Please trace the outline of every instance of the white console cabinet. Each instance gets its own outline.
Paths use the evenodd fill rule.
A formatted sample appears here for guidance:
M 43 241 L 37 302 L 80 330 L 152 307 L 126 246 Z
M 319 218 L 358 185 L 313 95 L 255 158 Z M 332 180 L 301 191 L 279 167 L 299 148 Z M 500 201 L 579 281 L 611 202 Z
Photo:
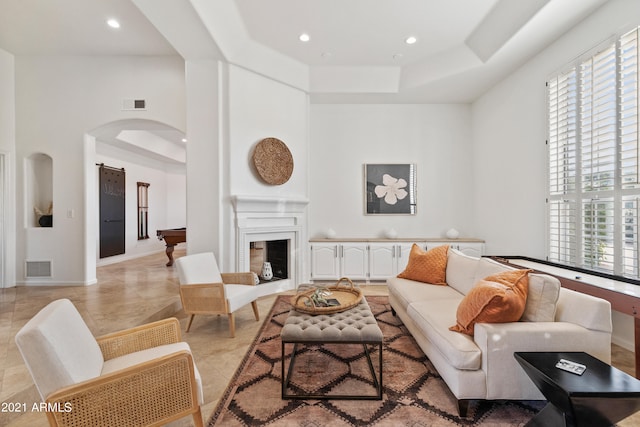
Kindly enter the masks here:
M 385 280 L 389 277 L 397 275 L 405 269 L 408 262 L 409 256 L 413 242 L 409 243 L 396 242 L 390 243 L 375 242 L 369 244 L 369 280 Z M 424 249 L 426 248 L 426 242 L 414 242 Z
M 390 277 L 395 276 L 406 268 L 413 243 L 417 244 L 423 249 L 427 250 L 437 246 L 448 244 L 466 254 L 473 256 L 481 256 L 484 252 L 484 241 L 476 239 L 458 239 L 454 240 L 434 239 L 419 239 L 415 240 L 407 239 L 351 239 L 347 240 L 329 239 L 312 239 L 310 243 L 311 265 L 311 280 L 337 280 L 342 277 L 348 277 L 354 280 L 383 281 Z
M 338 256 L 339 245 L 336 243 L 312 243 L 310 248 L 311 260 L 311 278 L 317 280 L 332 280 L 340 277 L 340 260 Z
M 311 243 L 311 274 L 313 280 L 337 280 L 341 277 L 347 277 L 357 280 L 366 280 L 368 275 L 368 244 L 359 242 L 342 242 L 338 243 Z

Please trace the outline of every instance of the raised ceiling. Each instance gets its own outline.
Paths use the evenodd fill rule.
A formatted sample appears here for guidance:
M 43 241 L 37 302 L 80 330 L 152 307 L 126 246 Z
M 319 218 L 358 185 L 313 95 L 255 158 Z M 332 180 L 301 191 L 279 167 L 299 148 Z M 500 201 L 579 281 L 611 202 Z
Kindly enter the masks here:
M 491 10 L 498 0 L 448 0 L 444 1 L 414 0 L 373 1 L 369 0 L 328 0 L 316 1 L 282 0 L 259 1 L 251 0 L 235 0 L 248 34 L 255 40 L 303 63 L 316 66 L 333 65 L 360 66 L 398 66 L 414 63 L 437 54 L 463 45 L 466 38 Z M 297 38 L 302 32 L 311 36 L 308 42 L 302 42 Z M 409 35 L 416 37 L 417 43 L 410 45 L 404 42 Z
M 251 69 L 309 92 L 312 102 L 471 102 L 608 0 L 214 0 L 0 0 L 0 48 L 18 55 L 181 55 L 186 58 L 210 53 L 231 63 Z M 121 28 L 115 31 L 105 25 L 106 19 L 114 17 L 120 20 Z M 304 32 L 310 35 L 310 41 L 304 44 L 297 37 Z M 416 36 L 417 42 L 411 46 L 404 42 L 407 36 Z

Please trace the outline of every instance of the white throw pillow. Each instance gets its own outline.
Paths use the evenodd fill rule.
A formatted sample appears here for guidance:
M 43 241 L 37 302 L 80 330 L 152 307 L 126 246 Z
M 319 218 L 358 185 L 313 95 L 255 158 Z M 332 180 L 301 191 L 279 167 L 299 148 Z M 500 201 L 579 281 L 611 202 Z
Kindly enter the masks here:
M 448 253 L 446 272 L 446 282 L 448 285 L 464 295 L 466 295 L 475 283 L 474 277 L 480 258 L 468 256 L 450 247 Z
M 561 286 L 560 282 L 557 278 L 544 274 L 529 273 L 529 287 L 526 305 L 521 321 L 538 322 L 550 322 L 555 320 L 555 315 Z
M 518 269 L 506 265 L 488 258 L 481 258 L 478 263 L 474 276 L 474 284 L 480 281 L 489 276 L 501 273 L 506 271 Z

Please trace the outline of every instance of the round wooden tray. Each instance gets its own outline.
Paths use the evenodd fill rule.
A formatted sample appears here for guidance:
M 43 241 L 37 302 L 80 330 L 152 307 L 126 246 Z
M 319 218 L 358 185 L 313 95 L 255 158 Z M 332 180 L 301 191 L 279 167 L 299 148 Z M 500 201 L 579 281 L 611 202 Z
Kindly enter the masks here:
M 358 305 L 362 299 L 363 295 L 361 289 L 354 287 L 353 283 L 349 278 L 343 277 L 334 285 L 320 288 L 332 293 L 328 298 L 333 298 L 338 300 L 341 305 L 327 306 L 316 306 L 311 296 L 318 288 L 313 288 L 296 295 L 291 298 L 291 303 L 296 311 L 313 315 L 338 313 L 354 307 Z M 342 281 L 349 283 L 341 286 Z M 306 304 L 310 301 L 310 305 Z

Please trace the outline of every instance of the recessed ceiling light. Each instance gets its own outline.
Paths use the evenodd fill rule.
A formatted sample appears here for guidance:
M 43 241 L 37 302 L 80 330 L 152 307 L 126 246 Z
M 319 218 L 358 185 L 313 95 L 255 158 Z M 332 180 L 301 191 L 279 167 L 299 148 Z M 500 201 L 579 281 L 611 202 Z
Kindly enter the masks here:
M 115 19 L 110 19 L 108 20 L 107 21 L 107 25 L 111 26 L 110 27 L 115 29 L 120 28 L 120 23 Z
M 299 37 L 299 40 L 303 42 L 307 42 L 311 39 L 310 38 L 309 34 L 305 33 L 301 33 Z
M 186 138 L 182 138 L 181 140 L 184 144 L 185 142 L 186 144 L 187 140 Z
M 417 38 L 413 36 L 410 36 L 405 39 L 405 43 L 410 44 L 415 44 L 417 42 Z

